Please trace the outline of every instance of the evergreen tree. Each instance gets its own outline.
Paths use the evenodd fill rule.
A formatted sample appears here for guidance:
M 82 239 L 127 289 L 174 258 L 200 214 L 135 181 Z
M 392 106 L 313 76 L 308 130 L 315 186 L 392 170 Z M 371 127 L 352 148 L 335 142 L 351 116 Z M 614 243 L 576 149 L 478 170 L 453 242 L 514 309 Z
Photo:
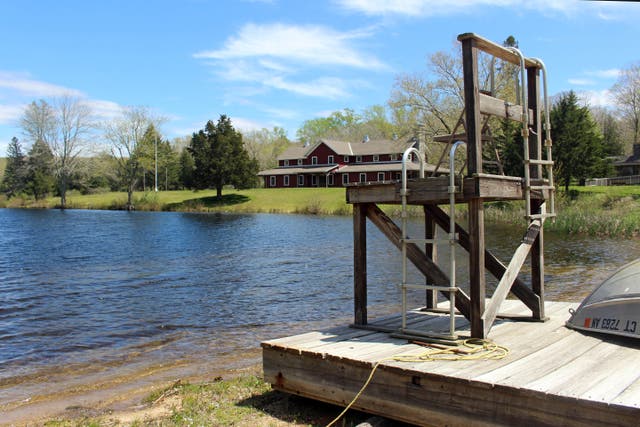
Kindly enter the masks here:
M 179 163 L 179 179 L 182 186 L 186 188 L 190 189 L 194 187 L 193 182 L 193 177 L 195 166 L 194 162 L 193 157 L 190 152 L 188 147 L 184 147 L 180 154 Z
M 229 118 L 225 115 L 221 115 L 217 123 L 208 121 L 203 130 L 193 134 L 189 150 L 193 158 L 195 167 L 193 177 L 193 184 L 196 189 L 215 188 L 217 192 L 217 198 L 221 200 L 224 185 L 233 185 L 237 188 L 248 188 L 255 185 L 257 178 L 258 163 L 255 159 L 251 159 L 244 147 L 241 134 L 235 130 Z
M 28 159 L 27 163 L 28 167 L 26 189 L 29 194 L 33 195 L 36 200 L 43 198 L 54 189 L 55 179 L 53 171 L 53 165 L 54 157 L 48 145 L 43 140 L 36 140 L 28 154 Z
M 1 186 L 4 193 L 5 193 L 8 199 L 23 192 L 26 186 L 27 174 L 27 162 L 20 143 L 16 137 L 13 137 L 8 147 L 7 154 L 7 162 Z
M 581 183 L 590 176 L 597 176 L 601 174 L 605 165 L 604 159 L 605 155 L 602 140 L 602 136 L 587 107 L 580 107 L 575 93 L 571 91 L 562 95 L 554 104 L 550 114 L 555 165 L 555 174 L 558 178 L 558 182 L 565 187 L 567 192 L 572 179 L 578 179 Z

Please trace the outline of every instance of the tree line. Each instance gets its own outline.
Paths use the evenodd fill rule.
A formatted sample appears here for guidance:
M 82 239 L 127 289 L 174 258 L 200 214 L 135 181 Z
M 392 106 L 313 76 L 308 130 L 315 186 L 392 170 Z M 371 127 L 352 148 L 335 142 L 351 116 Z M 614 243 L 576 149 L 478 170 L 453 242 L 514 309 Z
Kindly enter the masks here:
M 159 188 L 164 190 L 215 188 L 219 197 L 225 184 L 243 188 L 257 185 L 256 171 L 277 166 L 277 157 L 292 143 L 284 129 L 277 127 L 241 133 L 234 128 L 229 117 L 222 115 L 216 122 L 210 121 L 200 130 L 190 136 L 167 140 L 159 131 L 164 120 L 155 116 L 145 107 L 125 107 L 120 116 L 105 123 L 93 123 L 89 108 L 78 99 L 63 97 L 58 99 L 34 101 L 25 109 L 20 125 L 29 147 L 28 152 L 17 138 L 12 139 L 7 152 L 7 165 L 0 188 L 8 198 L 22 194 L 39 199 L 53 192 L 60 197 L 60 207 L 66 207 L 66 191 L 126 191 L 128 195 L 127 207 L 131 209 L 133 191 Z M 296 134 L 298 141 L 313 143 L 321 138 L 359 141 L 366 135 L 373 139 L 417 138 L 420 142 L 429 142 L 434 136 L 461 132 L 461 113 L 464 106 L 461 55 L 457 52 L 437 52 L 429 57 L 427 73 L 397 75 L 387 105 L 375 105 L 358 112 L 349 108 L 303 122 Z M 553 99 L 550 113 L 556 176 L 562 186 L 591 177 L 613 175 L 610 158 L 630 151 L 632 145 L 640 143 L 640 63 L 623 70 L 611 90 L 616 102 L 616 109 L 591 107 L 573 91 L 557 94 Z M 492 118 L 485 124 L 485 131 L 492 137 L 483 154 L 489 158 L 498 157 L 500 170 L 494 172 L 522 176 L 522 140 L 519 124 L 512 121 Z M 482 89 L 510 102 L 518 103 L 518 69 L 513 65 L 482 56 L 479 79 Z M 96 138 L 96 128 L 109 148 L 100 152 L 89 143 Z M 427 162 L 439 157 L 437 144 L 427 144 Z M 503 42 L 505 46 L 519 47 L 514 37 L 510 36 Z

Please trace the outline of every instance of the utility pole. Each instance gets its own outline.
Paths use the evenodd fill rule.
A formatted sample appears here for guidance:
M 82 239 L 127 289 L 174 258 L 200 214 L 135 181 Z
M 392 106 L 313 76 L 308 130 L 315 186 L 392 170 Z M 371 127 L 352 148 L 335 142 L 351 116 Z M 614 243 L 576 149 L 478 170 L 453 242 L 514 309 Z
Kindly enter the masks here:
M 158 142 L 158 138 L 156 133 L 155 138 L 154 150 L 155 154 L 155 192 L 158 192 L 158 146 L 157 148 Z

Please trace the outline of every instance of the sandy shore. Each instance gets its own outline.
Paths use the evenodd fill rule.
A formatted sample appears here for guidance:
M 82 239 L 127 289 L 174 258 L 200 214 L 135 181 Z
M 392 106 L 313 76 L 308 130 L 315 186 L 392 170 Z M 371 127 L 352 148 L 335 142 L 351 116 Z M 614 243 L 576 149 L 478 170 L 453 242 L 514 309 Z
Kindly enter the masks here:
M 252 349 L 240 355 L 220 357 L 210 361 L 193 362 L 175 361 L 165 364 L 159 363 L 144 366 L 108 368 L 100 367 L 93 370 L 77 373 L 67 369 L 28 379 L 14 385 L 0 385 L 0 414 L 0 426 L 23 426 L 43 425 L 47 420 L 58 419 L 72 419 L 80 417 L 108 415 L 110 419 L 126 424 L 139 420 L 158 417 L 170 410 L 174 403 L 171 398 L 163 399 L 152 405 L 143 404 L 143 399 L 155 391 L 165 389 L 178 382 L 205 382 L 220 378 L 226 379 L 244 373 L 261 374 L 260 349 Z

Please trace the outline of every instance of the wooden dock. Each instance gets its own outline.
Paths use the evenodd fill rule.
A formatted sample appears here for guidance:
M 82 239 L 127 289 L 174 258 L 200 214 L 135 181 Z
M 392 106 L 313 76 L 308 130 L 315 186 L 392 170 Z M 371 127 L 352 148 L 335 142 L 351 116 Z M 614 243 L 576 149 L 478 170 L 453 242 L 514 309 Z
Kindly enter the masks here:
M 519 300 L 506 300 L 488 338 L 509 349 L 509 355 L 499 360 L 400 362 L 388 358 L 399 355 L 415 355 L 425 352 L 425 347 L 392 337 L 388 333 L 345 326 L 262 342 L 265 380 L 271 383 L 274 389 L 346 407 L 361 388 L 376 363 L 382 360 L 369 385 L 352 408 L 418 425 L 433 426 L 533 425 L 538 426 L 625 426 L 640 425 L 640 342 L 586 334 L 564 327 L 570 310 L 578 304 L 559 302 L 546 302 L 545 312 L 549 320 L 545 322 L 522 321 L 515 318 L 530 314 L 528 308 Z M 410 328 L 445 332 L 448 327 L 448 316 L 431 312 L 412 311 L 408 317 Z M 368 323 L 367 327 L 383 329 L 400 327 L 399 315 Z M 470 335 L 469 320 L 457 315 L 457 332 L 462 335 Z

